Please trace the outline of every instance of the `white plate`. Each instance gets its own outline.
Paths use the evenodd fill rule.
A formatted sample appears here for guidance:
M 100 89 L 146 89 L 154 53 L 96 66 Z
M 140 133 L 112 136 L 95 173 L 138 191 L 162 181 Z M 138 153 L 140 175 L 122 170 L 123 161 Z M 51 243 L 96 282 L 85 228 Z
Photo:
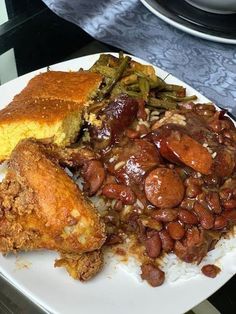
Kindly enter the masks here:
M 58 254 L 45 251 L 39 252 L 22 253 L 17 256 L 11 255 L 6 257 L 0 256 L 0 272 L 17 288 L 35 302 L 50 312 L 72 314 L 76 313 L 87 314 L 112 314 L 131 313 L 140 314 L 157 312 L 163 314 L 175 314 L 182 313 L 190 309 L 208 297 L 218 289 L 225 283 L 235 274 L 236 270 L 235 262 L 236 258 L 236 249 L 223 257 L 221 264 L 223 269 L 215 279 L 209 279 L 201 274 L 190 280 L 182 280 L 172 283 L 166 283 L 160 287 L 156 288 L 151 288 L 147 283 L 139 281 L 129 273 L 125 267 L 120 264 L 110 263 L 105 268 L 96 278 L 87 283 L 83 283 L 71 279 L 63 268 L 53 268 L 54 260 Z M 2 107 L 8 103 L 16 93 L 18 93 L 35 74 L 46 70 L 45 68 L 22 76 L 0 87 L 0 102 Z M 54 65 L 50 68 L 53 70 L 77 70 L 82 67 L 85 69 L 89 68 L 98 58 L 100 54 L 95 54 Z M 182 85 L 186 87 L 188 93 L 197 95 L 200 101 L 210 101 L 192 88 L 170 75 L 165 81 L 172 83 Z M 168 74 L 159 68 L 155 68 L 160 77 L 165 78 Z M 147 64 L 146 62 L 137 58 L 133 58 L 138 61 Z
M 218 42 L 230 44 L 236 44 L 236 39 L 234 38 L 230 38 L 224 37 L 224 35 L 222 31 L 222 36 L 216 36 L 209 33 L 208 35 L 207 31 L 207 27 L 206 26 L 205 32 L 197 30 L 193 28 L 187 26 L 181 23 L 181 21 L 176 21 L 162 12 L 160 12 L 158 4 L 155 0 L 140 0 L 146 8 L 159 18 L 171 25 L 181 30 L 194 36 L 213 41 Z M 183 22 L 187 20 L 185 16 L 182 22 Z M 176 5 L 181 5 L 180 3 L 176 3 Z M 195 27 L 197 27 L 197 21 Z

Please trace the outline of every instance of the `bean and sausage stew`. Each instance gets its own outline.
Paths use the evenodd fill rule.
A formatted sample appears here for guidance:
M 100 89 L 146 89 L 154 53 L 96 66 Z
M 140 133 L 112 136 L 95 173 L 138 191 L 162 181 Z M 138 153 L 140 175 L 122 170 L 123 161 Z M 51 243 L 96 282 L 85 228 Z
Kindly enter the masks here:
M 83 188 L 85 195 L 103 198 L 108 205 L 102 212 L 107 230 L 107 239 L 105 247 L 119 247 L 118 254 L 126 254 L 119 245 L 122 244 L 141 261 L 142 278 L 153 286 L 159 286 L 164 282 L 165 276 L 159 265 L 160 257 L 173 251 L 179 259 L 189 263 L 200 263 L 209 250 L 213 249 L 219 239 L 230 232 L 236 223 L 236 176 L 235 172 L 236 150 L 236 130 L 232 120 L 228 118 L 225 111 L 218 111 L 212 103 L 202 104 L 194 102 L 196 96 L 187 97 L 183 87 L 169 84 L 157 77 L 152 67 L 140 64 L 121 54 L 119 58 L 103 54 L 90 70 L 101 73 L 104 77 L 104 83 L 96 96 L 97 102 L 89 108 L 85 116 L 86 120 L 81 141 L 83 148 L 83 164 L 79 172 L 84 181 Z M 203 273 L 210 277 L 216 276 L 220 269 L 214 265 L 205 265 L 202 269 Z

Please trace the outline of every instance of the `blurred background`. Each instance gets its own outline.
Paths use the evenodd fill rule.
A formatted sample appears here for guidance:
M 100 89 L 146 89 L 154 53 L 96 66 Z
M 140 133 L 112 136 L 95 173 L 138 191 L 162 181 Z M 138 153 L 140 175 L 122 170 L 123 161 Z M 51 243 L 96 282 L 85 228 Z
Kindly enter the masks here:
M 50 64 L 59 62 L 86 54 L 104 51 L 109 51 L 111 48 L 96 41 L 81 29 L 77 26 L 60 18 L 50 10 L 47 7 L 41 0 L 0 0 L 0 83 L 2 84 L 23 74 Z

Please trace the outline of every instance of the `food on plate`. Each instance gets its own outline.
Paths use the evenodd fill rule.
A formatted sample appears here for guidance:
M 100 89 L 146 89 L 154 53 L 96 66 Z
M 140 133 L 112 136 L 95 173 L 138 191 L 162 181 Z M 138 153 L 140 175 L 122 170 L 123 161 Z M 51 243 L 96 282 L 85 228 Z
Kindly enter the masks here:
M 81 254 L 75 253 L 62 253 L 60 259 L 56 260 L 55 265 L 55 267 L 65 267 L 65 268 L 72 278 L 77 279 L 81 281 L 86 281 L 92 278 L 93 277 L 102 269 L 104 261 L 103 254 L 101 250 L 96 250 L 94 251 Z
M 56 154 L 51 153 L 51 147 L 32 139 L 28 139 L 20 142 L 13 151 L 9 163 L 9 167 L 6 176 L 0 186 L 1 211 L 0 226 L 0 248 L 1 252 L 6 253 L 22 250 L 27 250 L 44 249 L 55 250 L 64 254 L 80 254 L 100 249 L 105 239 L 104 223 L 100 219 L 99 215 L 94 207 L 82 194 L 82 193 L 73 181 L 59 165 L 59 161 L 56 157 Z M 87 257 L 87 261 L 92 258 Z
M 85 108 L 90 102 L 93 95 L 101 83 L 101 75 L 84 71 L 74 72 L 49 71 L 35 76 L 28 84 L 21 93 L 14 97 L 13 101 L 5 108 L 0 111 L 0 161 L 7 159 L 18 142 L 22 139 L 32 137 L 40 139 L 47 138 L 63 147 L 72 143 L 76 140 L 82 123 L 82 114 Z
M 86 127 L 89 133 L 89 139 L 85 136 L 86 143 L 98 154 L 106 172 L 106 177 L 102 186 L 96 191 L 97 195 L 102 195 L 107 206 L 102 212 L 106 225 L 107 237 L 105 245 L 116 248 L 125 248 L 128 254 L 135 256 L 141 264 L 142 278 L 147 280 L 152 286 L 158 286 L 163 282 L 165 276 L 162 270 L 163 258 L 172 251 L 183 262 L 199 264 L 220 239 L 229 233 L 236 222 L 236 189 L 235 165 L 236 159 L 236 132 L 234 124 L 223 111 L 217 111 L 213 104 L 192 103 L 196 96 L 187 96 L 184 87 L 167 84 L 156 76 L 152 67 L 139 64 L 122 56 L 118 59 L 108 55 L 103 55 L 90 70 L 104 75 L 109 87 L 109 98 L 105 85 L 99 99 L 103 105 L 90 107 L 90 112 L 96 115 L 96 124 L 89 120 Z M 126 67 L 122 75 L 120 69 L 126 62 Z
M 202 104 L 192 101 L 198 98 L 194 95 L 188 96 L 184 87 L 167 83 L 157 76 L 152 66 L 140 64 L 121 53 L 118 58 L 108 54 L 102 55 L 87 73 L 97 76 L 97 87 L 93 91 L 93 99 L 80 116 L 77 132 L 81 125 L 80 134 L 75 144 L 68 142 L 65 147 L 56 141 L 28 139 L 20 142 L 11 154 L 8 173 L 1 186 L 2 211 L 1 224 L 2 235 L 0 248 L 3 253 L 17 249 L 21 250 L 39 248 L 54 249 L 60 253 L 60 257 L 54 264 L 58 267 L 63 266 L 73 278 L 84 281 L 89 279 L 103 268 L 103 253 L 108 251 L 127 259 L 131 256 L 135 258 L 141 266 L 141 277 L 154 287 L 159 286 L 165 281 L 165 260 L 174 255 L 175 260 L 197 265 L 203 263 L 202 273 L 213 278 L 220 272 L 217 266 L 203 262 L 206 256 L 222 238 L 234 236 L 234 227 L 236 223 L 236 130 L 234 124 L 224 111 L 217 110 L 213 103 Z M 29 92 L 36 101 L 39 94 L 53 102 L 55 97 L 61 98 L 61 94 L 50 78 L 50 87 L 37 89 L 37 76 L 22 93 L 15 97 L 14 101 L 24 102 Z M 23 186 L 24 198 L 30 204 L 22 209 L 19 197 L 9 199 L 8 194 L 18 196 Z M 69 93 L 70 85 L 74 88 L 74 83 L 68 81 L 64 83 Z M 76 103 L 75 98 L 71 99 L 69 94 L 65 101 Z M 86 222 L 81 221 L 81 210 L 86 218 Z M 32 191 L 37 202 L 32 204 Z M 59 199 L 61 203 L 52 203 L 54 199 Z M 41 232 L 43 237 L 37 238 L 37 232 Z M 74 203 L 78 207 L 79 216 L 76 212 Z M 34 237 L 31 241 L 31 231 Z
M 208 265 L 204 265 L 201 270 L 204 275 L 211 278 L 215 278 L 220 271 L 221 271 L 220 268 L 215 265 L 209 264 Z

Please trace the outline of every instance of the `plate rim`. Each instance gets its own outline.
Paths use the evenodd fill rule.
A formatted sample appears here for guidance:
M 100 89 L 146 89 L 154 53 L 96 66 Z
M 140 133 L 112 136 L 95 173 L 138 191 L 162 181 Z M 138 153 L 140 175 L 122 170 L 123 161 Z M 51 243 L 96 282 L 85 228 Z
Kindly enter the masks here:
M 220 43 L 231 44 L 232 44 L 236 45 L 236 38 L 234 39 L 227 38 L 223 37 L 220 37 L 202 32 L 195 30 L 180 23 L 176 21 L 172 20 L 163 13 L 159 12 L 150 2 L 150 0 L 140 0 L 143 5 L 151 12 L 158 17 L 167 23 L 178 29 L 187 33 L 194 36 L 199 37 L 203 39 L 212 41 Z

